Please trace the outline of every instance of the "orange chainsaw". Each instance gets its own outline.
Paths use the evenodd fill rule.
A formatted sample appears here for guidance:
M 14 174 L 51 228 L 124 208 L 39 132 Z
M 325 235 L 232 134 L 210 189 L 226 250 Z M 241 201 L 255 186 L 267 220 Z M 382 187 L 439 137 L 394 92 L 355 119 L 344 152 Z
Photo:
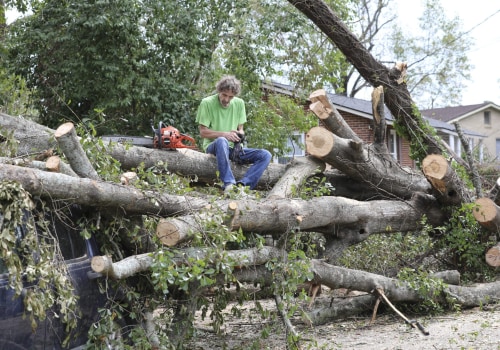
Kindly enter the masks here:
M 152 128 L 154 133 L 153 148 L 162 149 L 171 149 L 184 148 L 197 149 L 197 147 L 194 139 L 190 136 L 180 133 L 179 130 L 172 126 L 167 126 L 161 121 L 157 130 L 152 124 Z

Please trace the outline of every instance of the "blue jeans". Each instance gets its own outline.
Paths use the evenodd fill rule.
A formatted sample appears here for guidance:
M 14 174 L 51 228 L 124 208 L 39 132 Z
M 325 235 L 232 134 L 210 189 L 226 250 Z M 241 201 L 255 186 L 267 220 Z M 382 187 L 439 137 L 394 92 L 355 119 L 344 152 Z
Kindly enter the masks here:
M 272 156 L 270 152 L 264 149 L 243 148 L 244 154 L 241 154 L 240 159 L 242 163 L 252 164 L 242 179 L 237 182 L 254 189 L 257 185 L 258 181 L 267 167 L 271 160 Z M 230 184 L 235 184 L 236 181 L 232 172 L 229 158 L 233 150 L 229 145 L 228 141 L 223 137 L 219 137 L 209 144 L 205 152 L 216 156 L 218 170 L 220 178 L 224 182 L 224 187 Z

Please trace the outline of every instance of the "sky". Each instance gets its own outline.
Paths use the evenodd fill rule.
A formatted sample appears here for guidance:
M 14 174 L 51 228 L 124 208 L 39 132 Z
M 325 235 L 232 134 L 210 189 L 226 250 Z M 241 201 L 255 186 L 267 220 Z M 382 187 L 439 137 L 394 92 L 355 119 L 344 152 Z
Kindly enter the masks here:
M 466 82 L 467 87 L 462 93 L 462 105 L 480 104 L 487 100 L 500 106 L 500 1 L 496 0 L 440 0 L 445 11 L 445 15 L 450 19 L 457 16 L 463 20 L 462 30 L 468 32 L 475 44 L 467 53 L 471 63 L 474 67 L 470 73 L 472 81 Z M 396 0 L 398 19 L 402 27 L 411 30 L 417 27 L 419 18 L 422 13 L 421 0 Z
M 440 0 L 448 18 L 459 17 L 463 20 L 462 30 L 468 32 L 475 44 L 467 53 L 471 63 L 474 67 L 470 73 L 471 81 L 465 82 L 467 86 L 462 95 L 462 105 L 480 104 L 488 100 L 500 106 L 500 0 Z M 415 30 L 418 26 L 418 19 L 422 13 L 422 0 L 395 0 L 399 23 L 404 29 Z M 11 20 L 15 17 L 16 13 L 8 12 L 7 16 Z

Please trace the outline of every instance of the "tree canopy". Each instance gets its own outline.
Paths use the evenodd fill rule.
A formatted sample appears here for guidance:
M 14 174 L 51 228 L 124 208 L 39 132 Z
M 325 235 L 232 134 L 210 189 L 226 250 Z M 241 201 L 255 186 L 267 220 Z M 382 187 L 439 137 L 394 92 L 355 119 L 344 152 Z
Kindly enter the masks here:
M 143 1 L 133 0 L 80 2 L 79 1 L 8 1 L 3 7 L 31 8 L 31 14 L 22 17 L 9 26 L 4 44 L 8 74 L 22 78 L 33 92 L 32 102 L 38 111 L 42 123 L 53 128 L 65 120 L 92 122 L 99 134 L 112 133 L 129 134 L 150 132 L 150 120 L 174 124 L 185 132 L 196 132 L 193 115 L 201 97 L 213 91 L 214 83 L 222 73 L 236 74 L 244 83 L 243 96 L 248 103 L 249 114 L 260 104 L 261 96 L 259 89 L 262 80 L 275 79 L 288 83 L 299 92 L 322 88 L 354 97 L 368 85 L 331 41 L 287 2 L 274 0 L 260 1 Z M 391 13 L 392 1 L 326 1 L 347 24 L 369 51 L 384 62 L 407 61 L 411 69 L 407 82 L 417 103 L 426 107 L 456 100 L 469 68 L 465 50 L 469 43 L 465 34 L 460 32 L 458 17 L 448 21 L 436 0 L 427 2 L 420 36 L 414 37 L 388 25 L 394 24 L 395 15 Z

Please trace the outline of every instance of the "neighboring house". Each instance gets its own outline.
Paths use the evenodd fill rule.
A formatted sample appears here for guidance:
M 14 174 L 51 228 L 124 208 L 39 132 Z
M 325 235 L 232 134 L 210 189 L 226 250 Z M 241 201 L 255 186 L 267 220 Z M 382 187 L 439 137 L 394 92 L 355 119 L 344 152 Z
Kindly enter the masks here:
M 373 142 L 373 124 L 372 105 L 371 101 L 352 98 L 342 95 L 328 94 L 331 103 L 339 112 L 350 127 L 364 142 L 369 144 Z M 409 156 L 410 149 L 408 140 L 404 139 L 397 135 L 393 127 L 394 118 L 386 106 L 385 113 L 387 128 L 386 136 L 388 149 L 394 158 L 397 159 L 402 166 L 414 167 L 416 164 Z M 430 118 L 424 117 L 437 132 L 439 136 L 443 139 L 456 154 L 460 155 L 461 151 L 461 144 L 454 126 L 445 122 Z M 294 96 L 292 87 L 287 85 L 273 82 L 274 83 L 263 83 L 263 88 L 266 93 L 280 93 L 290 96 Z M 476 144 L 480 144 L 485 135 L 471 131 L 463 127 L 463 133 Z M 294 156 L 304 156 L 306 151 L 295 145 L 294 152 L 289 153 L 289 157 L 282 157 L 277 161 L 281 163 Z M 295 144 L 304 144 L 304 135 L 296 134 L 293 140 Z M 308 100 L 306 108 L 311 103 Z M 290 140 L 288 144 L 293 144 Z
M 451 107 L 440 108 L 425 110 L 420 112 L 427 117 L 439 120 L 451 124 L 458 122 L 461 128 L 475 131 L 484 135 L 483 144 L 486 160 L 500 159 L 500 106 L 486 100 L 484 103 L 472 105 Z M 483 160 L 480 154 L 480 160 Z

